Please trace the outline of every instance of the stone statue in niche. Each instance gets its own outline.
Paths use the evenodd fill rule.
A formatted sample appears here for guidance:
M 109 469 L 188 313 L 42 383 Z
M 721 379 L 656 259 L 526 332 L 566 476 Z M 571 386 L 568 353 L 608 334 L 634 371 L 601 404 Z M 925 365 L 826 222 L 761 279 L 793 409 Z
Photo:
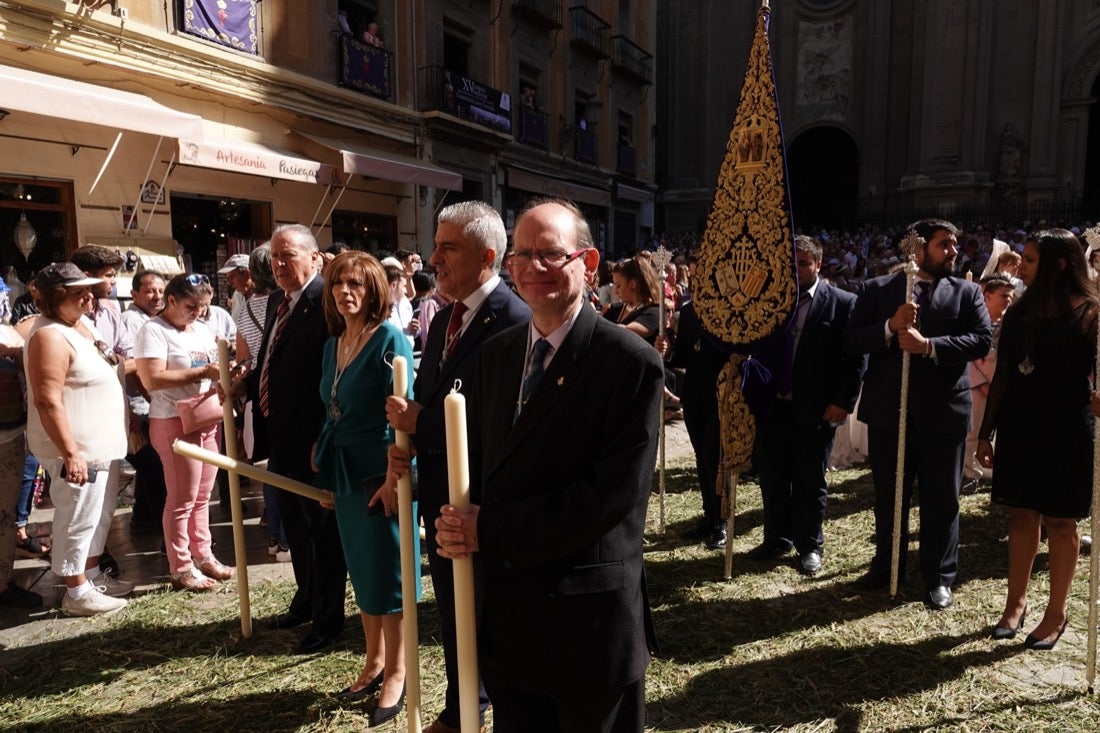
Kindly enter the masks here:
M 1019 178 L 1022 172 L 1025 149 L 1024 142 L 1010 121 L 1005 125 L 1000 138 L 999 157 L 999 179 L 1012 179 Z

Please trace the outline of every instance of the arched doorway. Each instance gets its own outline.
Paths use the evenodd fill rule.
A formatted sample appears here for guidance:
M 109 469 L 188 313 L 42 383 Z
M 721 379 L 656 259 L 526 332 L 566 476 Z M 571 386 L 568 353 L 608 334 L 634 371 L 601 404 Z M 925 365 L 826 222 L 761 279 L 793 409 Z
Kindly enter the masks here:
M 1089 111 L 1086 146 L 1084 185 L 1084 212 L 1095 211 L 1100 202 L 1100 108 L 1094 101 Z M 1100 93 L 1100 76 L 1097 76 L 1092 85 L 1089 95 L 1090 99 L 1097 100 Z
M 846 132 L 832 126 L 818 126 L 802 132 L 788 146 L 787 163 L 792 210 L 795 226 L 804 229 L 815 226 L 837 227 L 853 219 L 856 215 L 859 173 L 859 154 L 854 141 Z

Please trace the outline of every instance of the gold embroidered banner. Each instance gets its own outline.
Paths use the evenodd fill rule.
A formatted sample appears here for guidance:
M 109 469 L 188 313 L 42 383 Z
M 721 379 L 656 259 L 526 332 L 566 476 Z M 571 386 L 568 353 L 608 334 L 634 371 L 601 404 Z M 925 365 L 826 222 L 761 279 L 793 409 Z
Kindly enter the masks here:
M 732 532 L 737 477 L 750 466 L 756 424 L 743 395 L 748 374 L 747 364 L 752 346 L 780 332 L 792 317 L 797 299 L 792 226 L 786 177 L 785 155 L 768 36 L 769 7 L 765 0 L 758 16 L 741 96 L 718 179 L 714 200 L 699 254 L 698 277 L 693 290 L 693 304 L 706 332 L 736 351 L 722 372 L 718 387 L 721 442 L 720 477 L 716 489 L 722 497 L 722 511 Z M 735 474 L 729 488 L 725 487 L 727 472 Z

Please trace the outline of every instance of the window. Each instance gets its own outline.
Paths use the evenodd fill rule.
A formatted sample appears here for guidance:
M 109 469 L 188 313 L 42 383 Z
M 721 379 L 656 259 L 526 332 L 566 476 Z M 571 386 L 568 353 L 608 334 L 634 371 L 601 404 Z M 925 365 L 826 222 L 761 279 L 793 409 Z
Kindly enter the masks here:
M 63 260 L 72 246 L 72 240 L 76 230 L 74 198 L 72 184 L 68 182 L 34 179 L 0 178 L 0 265 L 15 267 L 21 279 L 26 282 L 32 272 L 52 262 Z M 23 215 L 33 230 L 33 247 L 27 257 L 17 248 L 15 233 L 17 226 L 21 226 Z
M 332 214 L 332 242 L 343 242 L 353 249 L 375 253 L 384 252 L 391 253 L 397 250 L 397 222 L 396 217 L 337 210 Z
M 628 37 L 631 35 L 631 23 L 630 0 L 619 0 L 619 6 L 618 19 L 619 33 Z
M 180 10 L 178 15 L 179 29 L 186 33 L 197 36 L 213 43 L 254 55 L 258 54 L 258 37 L 257 0 L 178 0 Z
M 471 76 L 470 71 L 470 51 L 472 44 L 472 37 L 470 31 L 449 22 L 445 18 L 444 25 L 443 50 L 444 54 L 443 65 L 445 69 L 467 77 Z

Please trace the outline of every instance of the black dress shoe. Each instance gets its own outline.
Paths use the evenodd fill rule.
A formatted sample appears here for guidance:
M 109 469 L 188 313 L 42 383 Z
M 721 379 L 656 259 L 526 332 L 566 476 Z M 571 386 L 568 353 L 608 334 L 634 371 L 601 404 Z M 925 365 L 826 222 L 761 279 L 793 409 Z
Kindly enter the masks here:
M 727 529 L 725 526 L 721 526 L 714 529 L 709 536 L 706 542 L 706 546 L 710 549 L 724 549 L 727 544 Z
M 390 720 L 398 715 L 404 706 L 406 692 L 406 688 L 403 686 L 401 694 L 398 701 L 395 705 L 388 707 L 377 707 L 371 717 L 371 727 L 378 726 Z
M 754 560 L 771 560 L 781 557 L 791 550 L 792 546 L 784 542 L 772 543 L 765 542 L 758 545 L 746 553 L 746 558 Z
M 925 599 L 925 603 L 931 610 L 944 610 L 952 605 L 954 598 L 952 590 L 948 587 L 944 586 L 938 586 L 928 590 Z
M 270 627 L 277 630 L 290 629 L 300 626 L 306 623 L 308 619 L 301 618 L 289 613 L 283 613 L 273 619 L 270 623 Z
M 991 632 L 990 637 L 995 640 L 1007 640 L 1015 638 L 1019 630 L 1025 622 L 1028 610 L 1026 606 L 1016 626 L 1014 627 L 1003 627 L 999 625 L 995 626 Z
M 800 572 L 810 577 L 814 577 L 821 570 L 822 564 L 822 553 L 817 550 L 813 550 L 804 554 L 800 557 L 799 566 Z
M 889 574 L 871 570 L 866 573 L 855 581 L 855 585 L 858 589 L 871 591 L 883 589 L 888 587 L 890 582 Z
M 336 637 L 330 636 L 325 636 L 312 631 L 303 636 L 293 650 L 293 654 L 311 654 L 327 647 L 335 641 Z
M 346 702 L 357 702 L 379 690 L 383 682 L 384 676 L 384 671 L 378 673 L 378 675 L 369 682 L 362 688 L 358 690 L 353 690 L 351 686 L 345 688 L 336 694 L 337 699 Z
M 1038 651 L 1052 650 L 1060 639 L 1066 630 L 1068 625 L 1068 617 L 1053 638 L 1048 640 L 1041 640 L 1030 633 L 1026 638 L 1024 644 L 1025 648 Z

